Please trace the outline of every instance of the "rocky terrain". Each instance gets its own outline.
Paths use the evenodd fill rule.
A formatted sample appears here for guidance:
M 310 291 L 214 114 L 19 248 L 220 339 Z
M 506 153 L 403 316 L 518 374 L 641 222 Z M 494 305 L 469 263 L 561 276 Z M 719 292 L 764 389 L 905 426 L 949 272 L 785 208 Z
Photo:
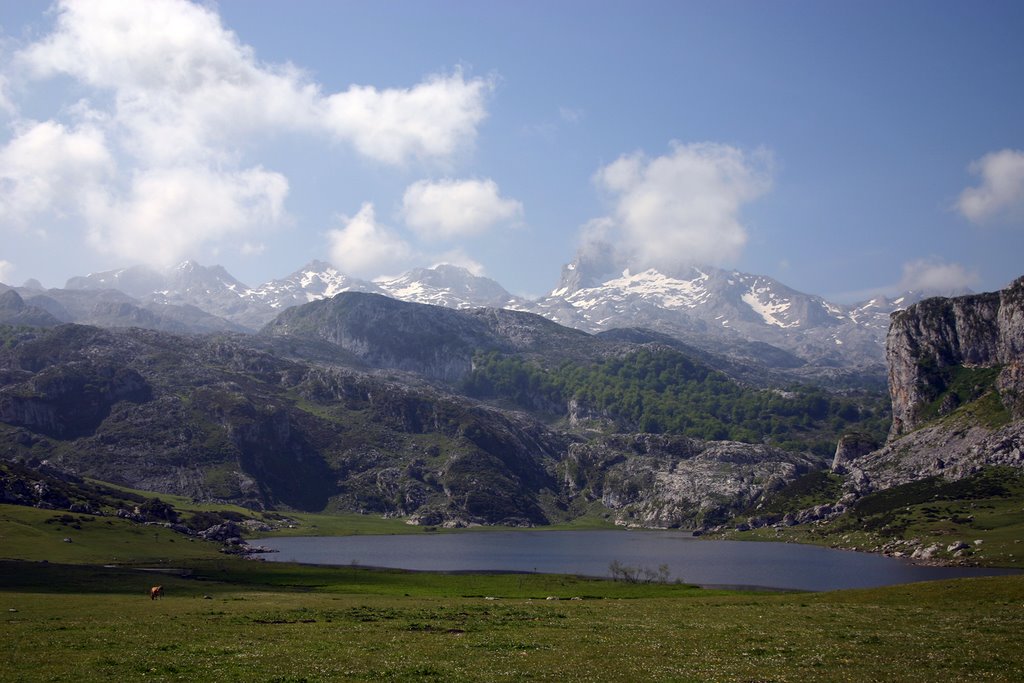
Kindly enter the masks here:
M 654 362 L 664 353 L 691 377 L 709 377 L 719 384 L 731 381 L 683 354 L 684 348 L 658 344 L 642 333 L 638 342 L 565 328 L 535 314 L 497 309 L 460 310 L 403 302 L 376 294 L 346 293 L 286 310 L 258 335 L 225 334 L 186 336 L 136 328 L 110 329 L 64 324 L 45 327 L 0 327 L 0 457 L 10 462 L 39 463 L 73 476 L 87 476 L 133 487 L 215 501 L 232 501 L 257 509 L 345 510 L 406 517 L 424 525 L 504 524 L 535 525 L 594 513 L 627 523 L 684 526 L 729 514 L 823 460 L 750 443 L 711 444 L 683 436 L 626 435 L 594 438 L 594 427 L 604 419 L 568 394 L 535 417 L 459 394 L 482 352 L 537 368 L 598 367 L 641 351 Z M 630 424 L 601 408 L 617 424 Z M 783 400 L 769 391 L 760 400 Z
M 335 297 L 285 311 L 262 330 L 262 334 L 278 337 L 322 340 L 342 348 L 372 367 L 406 370 L 430 378 L 456 383 L 470 373 L 474 354 L 483 351 L 524 352 L 546 353 L 562 357 L 584 357 L 593 355 L 598 346 L 613 348 L 613 343 L 602 344 L 588 334 L 558 325 L 538 315 L 495 308 L 460 310 L 405 302 L 378 295 L 343 293 Z
M 927 563 L 991 563 L 1019 567 L 1020 503 L 1024 498 L 1024 385 L 1021 368 L 1024 356 L 1024 277 L 999 292 L 950 298 L 929 298 L 894 313 L 886 342 L 893 421 L 886 439 L 854 429 L 838 440 L 830 472 L 812 471 L 773 489 L 726 524 L 711 525 L 709 531 L 726 539 L 749 532 L 758 538 L 820 543 L 832 546 L 874 551 Z
M 822 464 L 817 458 L 764 446 L 725 441 L 707 442 L 676 436 L 632 434 L 603 437 L 589 442 L 571 444 L 561 468 L 569 501 L 577 505 L 595 501 L 614 512 L 619 523 L 648 527 L 670 527 L 697 528 L 724 522 L 755 503 L 764 496 Z
M 898 419 L 883 445 L 884 433 L 854 430 L 838 441 L 830 478 L 819 480 L 828 463 L 790 439 L 802 432 L 827 437 L 829 428 L 876 424 L 868 404 L 815 390 L 753 390 L 714 370 L 742 367 L 736 360 L 701 351 L 654 330 L 618 330 L 589 334 L 528 312 L 491 308 L 462 309 L 411 303 L 374 293 L 348 292 L 286 308 L 258 334 L 180 335 L 138 328 L 108 329 L 68 324 L 11 289 L 0 294 L 0 309 L 10 324 L 0 327 L 0 459 L 64 473 L 212 501 L 231 501 L 257 509 L 343 510 L 402 517 L 424 525 L 543 524 L 589 514 L 639 526 L 708 527 L 760 510 L 754 524 L 819 522 L 848 514 L 860 498 L 936 475 L 951 481 L 972 476 L 990 466 L 1022 467 L 1021 358 L 1024 278 L 1000 293 L 923 301 L 894 316 L 889 343 L 891 397 Z M 700 424 L 715 433 L 731 422 L 747 441 L 706 441 L 683 435 Z M 672 400 L 685 400 L 688 413 L 677 427 Z M 129 296 L 103 288 L 104 297 Z M 785 439 L 785 449 L 765 444 Z
M 883 489 L 932 475 L 957 480 L 988 466 L 1009 465 L 1024 468 L 1024 277 L 1000 292 L 952 298 L 930 298 L 894 314 L 887 341 L 890 392 L 893 409 L 893 422 L 888 442 L 881 448 L 848 460 L 843 466 L 848 470 L 852 487 L 859 492 Z
M 525 417 L 497 411 L 461 399 L 347 370 L 294 363 L 225 338 L 185 338 L 144 330 L 107 331 L 83 326 L 60 326 L 48 331 L 9 333 L 0 357 L 0 418 L 4 459 L 39 462 L 64 471 L 149 490 L 245 504 L 255 508 L 282 506 L 308 510 L 339 509 L 395 515 L 418 515 L 438 522 L 532 524 L 548 521 L 537 499 L 544 490 L 555 489 L 555 464 L 566 446 L 564 437 Z

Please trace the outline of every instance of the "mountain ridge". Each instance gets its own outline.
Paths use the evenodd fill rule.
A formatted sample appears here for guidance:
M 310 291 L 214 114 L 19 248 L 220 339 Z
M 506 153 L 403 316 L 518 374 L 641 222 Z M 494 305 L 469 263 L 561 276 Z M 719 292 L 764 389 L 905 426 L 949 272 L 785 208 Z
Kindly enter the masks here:
M 789 364 L 789 375 L 826 382 L 856 374 L 880 379 L 884 374 L 884 337 L 890 313 L 918 300 L 923 294 L 908 293 L 893 299 L 878 297 L 855 305 L 840 305 L 792 289 L 770 277 L 696 266 L 668 275 L 655 270 L 616 270 L 610 254 L 580 255 L 563 269 L 561 283 L 546 296 L 531 301 L 514 296 L 495 281 L 450 264 L 412 270 L 398 277 L 370 282 L 345 275 L 329 263 L 314 260 L 287 276 L 250 288 L 219 266 L 204 266 L 189 260 L 163 273 L 141 266 L 70 278 L 64 290 L 18 290 L 30 305 L 33 298 L 68 299 L 91 297 L 111 299 L 115 291 L 130 297 L 99 311 L 83 311 L 79 303 L 62 316 L 52 304 L 49 309 L 60 321 L 115 326 L 141 326 L 175 332 L 258 331 L 288 308 L 352 291 L 382 294 L 400 300 L 459 309 L 486 307 L 532 312 L 568 326 L 592 332 L 624 328 L 644 328 L 676 338 L 688 344 L 744 362 L 760 363 L 760 355 L 790 354 L 800 360 Z

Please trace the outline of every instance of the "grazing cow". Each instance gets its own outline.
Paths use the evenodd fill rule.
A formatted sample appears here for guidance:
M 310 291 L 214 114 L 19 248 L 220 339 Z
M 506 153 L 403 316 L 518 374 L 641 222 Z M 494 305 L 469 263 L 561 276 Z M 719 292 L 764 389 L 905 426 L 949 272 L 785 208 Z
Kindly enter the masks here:
M 164 592 L 162 586 L 153 586 L 150 590 L 150 596 L 152 600 L 156 599 L 163 596 Z

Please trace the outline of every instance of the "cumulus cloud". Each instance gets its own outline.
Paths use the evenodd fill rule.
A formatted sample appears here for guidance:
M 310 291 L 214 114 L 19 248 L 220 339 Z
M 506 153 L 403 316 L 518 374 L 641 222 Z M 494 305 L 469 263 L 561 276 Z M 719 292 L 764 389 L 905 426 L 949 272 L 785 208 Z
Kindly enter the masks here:
M 409 186 L 403 195 L 402 212 L 406 224 L 423 238 L 444 240 L 481 234 L 498 224 L 517 219 L 522 216 L 523 208 L 519 201 L 501 197 L 498 186 L 492 179 L 474 180 L 449 180 L 437 182 L 419 181 Z
M 474 140 L 477 127 L 486 115 L 486 96 L 494 86 L 492 81 L 480 79 L 466 80 L 461 72 L 457 70 L 451 75 L 436 75 L 410 89 L 379 90 L 369 86 L 353 86 L 349 90 L 328 97 L 325 104 L 327 126 L 337 137 L 350 141 L 358 151 L 368 157 L 390 164 L 402 164 L 412 159 L 448 158 Z
M 972 174 L 980 176 L 981 182 L 979 186 L 966 188 L 961 194 L 957 203 L 958 210 L 969 220 L 976 223 L 984 222 L 1002 215 L 1024 211 L 1024 151 L 1009 149 L 990 153 L 973 162 L 969 168 Z
M 95 192 L 83 202 L 89 225 L 88 241 L 99 250 L 156 266 L 167 267 L 183 260 L 199 245 L 239 235 L 244 236 L 258 226 L 277 223 L 283 212 L 283 202 L 288 190 L 288 183 L 284 176 L 257 167 L 238 172 L 218 172 L 201 166 L 147 170 L 136 174 L 125 197 L 113 196 L 102 191 Z
M 73 219 L 86 230 L 90 244 L 101 251 L 161 265 L 193 254 L 196 249 L 228 239 L 243 253 L 257 253 L 254 231 L 286 221 L 287 178 L 246 159 L 261 137 L 285 132 L 309 135 L 343 145 L 376 164 L 401 165 L 416 161 L 445 165 L 474 142 L 494 81 L 467 77 L 461 70 L 429 76 L 410 87 L 385 89 L 357 85 L 329 94 L 305 72 L 292 64 L 269 64 L 259 61 L 253 50 L 223 25 L 213 6 L 178 0 L 149 0 L 145 3 L 96 0 L 64 0 L 55 7 L 53 29 L 6 60 L 0 78 L 0 109 L 17 114 L 8 78 L 27 84 L 50 78 L 70 78 L 86 99 L 63 107 L 50 122 L 15 121 L 17 133 L 0 148 L 0 225 L 51 225 Z
M 400 272 L 409 266 L 415 256 L 415 250 L 394 231 L 377 221 L 373 203 L 364 203 L 358 213 L 353 217 L 341 216 L 343 227 L 328 232 L 330 258 L 334 265 L 347 274 L 367 279 Z
M 384 163 L 401 164 L 413 159 L 447 158 L 474 140 L 477 126 L 486 115 L 486 98 L 493 85 L 488 79 L 466 79 L 461 72 L 433 76 L 411 88 L 379 90 L 371 86 L 353 86 L 345 91 L 325 96 L 320 87 L 295 65 L 268 65 L 258 62 L 252 49 L 221 25 L 220 18 L 212 9 L 181 0 L 151 0 L 143 4 L 86 0 L 60 3 L 55 32 L 19 53 L 16 60 L 38 78 L 67 74 L 86 84 L 113 93 L 117 118 L 135 155 L 160 162 L 180 162 L 182 158 L 223 154 L 222 142 L 259 129 L 289 129 L 329 135 L 347 142 L 365 156 Z
M 11 141 L 0 149 L 0 215 L 4 223 L 23 229 L 44 214 L 59 215 L 75 211 L 85 195 L 92 192 L 115 172 L 115 163 L 107 148 L 103 132 L 88 125 L 73 129 L 52 121 L 26 123 Z
M 13 264 L 8 261 L 0 259 L 0 282 L 6 282 L 13 272 L 14 268 Z
M 653 158 L 640 153 L 625 155 L 599 170 L 593 178 L 597 186 L 607 192 L 614 201 L 613 215 L 590 223 L 582 236 L 585 250 L 590 236 L 598 231 L 604 241 L 614 241 L 622 259 L 633 268 L 657 268 L 669 272 L 689 264 L 722 264 L 734 260 L 747 242 L 747 231 L 739 217 L 744 205 L 765 193 L 771 186 L 771 158 L 766 152 L 747 153 L 732 146 L 713 143 L 682 144 L 674 142 L 668 154 Z
M 900 292 L 911 291 L 920 291 L 939 294 L 953 294 L 962 292 L 978 282 L 978 275 L 957 263 L 948 263 L 935 257 L 924 259 L 920 259 L 905 263 L 902 268 L 902 278 L 896 290 Z

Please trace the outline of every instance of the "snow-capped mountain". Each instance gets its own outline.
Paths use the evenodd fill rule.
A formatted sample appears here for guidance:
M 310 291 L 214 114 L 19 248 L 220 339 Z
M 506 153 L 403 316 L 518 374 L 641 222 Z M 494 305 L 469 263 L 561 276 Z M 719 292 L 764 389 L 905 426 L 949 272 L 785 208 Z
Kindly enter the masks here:
M 889 313 L 922 299 L 924 293 L 909 293 L 894 299 L 879 297 L 851 306 L 831 303 L 818 296 L 801 293 L 769 277 L 709 267 L 689 267 L 670 274 L 649 270 L 616 269 L 612 250 L 591 249 L 563 268 L 561 282 L 548 296 L 532 302 L 514 296 L 495 281 L 452 265 L 418 268 L 396 278 L 372 282 L 349 277 L 327 262 L 314 261 L 287 276 L 250 289 L 219 266 L 204 267 L 190 260 L 164 273 L 140 266 L 70 279 L 67 290 L 122 291 L 156 312 L 161 306 L 192 307 L 255 332 L 285 309 L 349 291 L 372 292 L 407 301 L 457 308 L 491 307 L 535 312 L 561 324 L 592 332 L 641 327 L 664 333 L 707 350 L 752 358 L 771 352 L 766 343 L 793 361 L 819 367 L 881 368 Z
M 374 283 L 351 277 L 340 272 L 332 265 L 322 261 L 314 260 L 286 277 L 265 283 L 247 293 L 245 297 L 256 303 L 264 304 L 278 312 L 288 307 L 306 303 L 324 298 L 330 298 L 342 292 L 355 291 L 385 294 L 383 290 Z
M 378 282 L 380 288 L 389 295 L 400 300 L 437 305 L 458 309 L 484 307 L 503 308 L 522 311 L 529 303 L 512 295 L 494 280 L 473 274 L 465 268 L 448 264 L 441 264 L 430 268 L 417 268 L 397 278 Z
M 377 293 L 403 300 L 455 308 L 492 307 L 523 310 L 529 303 L 510 294 L 493 279 L 474 275 L 465 268 L 444 264 L 429 268 L 417 268 L 399 277 L 378 282 L 370 282 L 345 275 L 324 261 L 313 261 L 288 276 L 251 288 L 235 279 L 221 266 L 203 266 L 190 260 L 164 272 L 141 266 L 109 271 L 71 278 L 66 285 L 67 290 L 100 292 L 114 290 L 127 295 L 146 305 L 190 305 L 254 331 L 262 327 L 284 309 L 350 291 Z
M 881 298 L 851 306 L 830 303 L 821 297 L 799 292 L 769 277 L 703 266 L 688 267 L 671 274 L 649 269 L 637 272 L 614 267 L 613 250 L 591 247 L 562 269 L 562 280 L 550 294 L 535 303 L 532 309 L 558 322 L 594 332 L 629 326 L 652 328 L 710 350 L 738 342 L 762 342 L 783 349 L 814 365 L 842 367 L 867 364 L 880 367 L 883 359 L 884 341 L 890 313 L 919 299 L 920 295 L 908 295 L 892 300 Z

